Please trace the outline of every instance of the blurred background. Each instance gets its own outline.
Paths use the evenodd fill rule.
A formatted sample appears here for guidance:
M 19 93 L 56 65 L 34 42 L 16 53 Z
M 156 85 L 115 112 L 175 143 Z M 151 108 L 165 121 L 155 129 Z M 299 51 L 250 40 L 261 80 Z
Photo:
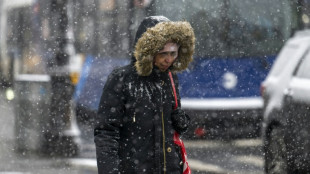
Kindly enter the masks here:
M 13 0 L 0 0 L 0 7 L 0 128 L 0 173 L 96 173 L 95 150 L 93 140 L 93 124 L 102 90 L 108 75 L 114 67 L 128 64 L 132 55 L 135 32 L 142 19 L 147 16 L 163 15 L 174 21 L 183 20 L 190 22 L 195 31 L 196 41 L 194 60 L 186 70 L 179 74 L 181 102 L 182 106 L 192 118 L 192 124 L 184 139 L 193 173 L 264 173 L 263 140 L 261 136 L 265 102 L 261 95 L 262 88 L 261 84 L 267 76 L 284 44 L 298 31 L 309 27 L 310 0 L 262 0 L 258 1 L 246 0 L 197 0 L 193 1 L 167 0 Z

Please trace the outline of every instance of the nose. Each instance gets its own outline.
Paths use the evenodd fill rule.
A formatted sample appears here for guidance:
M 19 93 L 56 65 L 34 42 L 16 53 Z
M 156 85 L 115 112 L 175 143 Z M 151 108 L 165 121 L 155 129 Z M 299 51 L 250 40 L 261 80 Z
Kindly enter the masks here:
M 166 57 L 165 61 L 168 63 L 169 63 L 173 62 L 174 58 L 173 56 L 170 56 Z
M 165 59 L 166 62 L 169 63 L 173 62 L 175 59 L 176 58 L 175 55 L 171 54 L 168 54 Z

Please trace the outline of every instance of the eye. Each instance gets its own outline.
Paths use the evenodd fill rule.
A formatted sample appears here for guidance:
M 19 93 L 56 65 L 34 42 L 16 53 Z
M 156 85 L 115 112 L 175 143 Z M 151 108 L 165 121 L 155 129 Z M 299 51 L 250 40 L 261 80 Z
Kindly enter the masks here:
M 167 52 L 163 52 L 158 54 L 162 57 L 166 57 L 170 54 Z
M 175 58 L 178 56 L 178 53 L 176 52 L 172 52 L 171 55 L 174 59 Z

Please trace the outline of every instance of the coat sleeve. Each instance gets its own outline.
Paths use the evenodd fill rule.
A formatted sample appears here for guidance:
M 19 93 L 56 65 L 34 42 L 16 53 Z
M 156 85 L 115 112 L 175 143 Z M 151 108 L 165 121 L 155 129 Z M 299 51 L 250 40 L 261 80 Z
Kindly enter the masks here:
M 120 135 L 120 129 L 122 120 L 122 116 L 124 112 L 124 101 L 122 76 L 115 69 L 109 76 L 107 81 L 104 87 L 99 106 L 94 131 L 94 139 L 96 147 L 97 164 L 98 168 L 98 174 L 115 174 L 119 173 L 119 158 L 118 154 Z
M 179 83 L 177 75 L 176 76 L 175 74 L 174 79 L 176 90 L 177 96 L 178 108 L 173 111 L 171 115 L 172 124 L 175 130 L 180 134 L 182 134 L 186 132 L 189 126 L 190 122 L 190 117 L 181 109 L 181 105 L 179 91 Z

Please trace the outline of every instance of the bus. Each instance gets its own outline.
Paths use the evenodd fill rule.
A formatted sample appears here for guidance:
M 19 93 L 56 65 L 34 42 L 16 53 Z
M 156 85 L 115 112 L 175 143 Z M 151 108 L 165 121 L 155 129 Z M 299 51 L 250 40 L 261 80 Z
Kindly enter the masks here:
M 261 124 L 263 103 L 260 94 L 260 85 L 268 73 L 280 49 L 288 38 L 297 30 L 301 29 L 304 22 L 301 17 L 300 2 L 288 0 L 261 0 L 257 1 L 249 0 L 197 0 L 193 1 L 177 0 L 134 0 L 130 1 L 112 0 L 93 0 L 89 1 L 80 1 L 76 6 L 76 30 L 77 50 L 84 55 L 84 62 L 79 83 L 77 85 L 74 98 L 77 104 L 78 119 L 82 121 L 94 119 L 98 107 L 102 89 L 109 73 L 114 67 L 124 65 L 129 63 L 133 47 L 133 41 L 137 27 L 145 16 L 162 15 L 174 21 L 187 20 L 194 29 L 196 40 L 194 60 L 186 70 L 178 74 L 180 85 L 180 91 L 182 108 L 191 116 L 192 124 L 186 136 L 190 138 L 195 137 L 199 138 L 204 137 L 216 138 L 253 137 L 259 136 Z

